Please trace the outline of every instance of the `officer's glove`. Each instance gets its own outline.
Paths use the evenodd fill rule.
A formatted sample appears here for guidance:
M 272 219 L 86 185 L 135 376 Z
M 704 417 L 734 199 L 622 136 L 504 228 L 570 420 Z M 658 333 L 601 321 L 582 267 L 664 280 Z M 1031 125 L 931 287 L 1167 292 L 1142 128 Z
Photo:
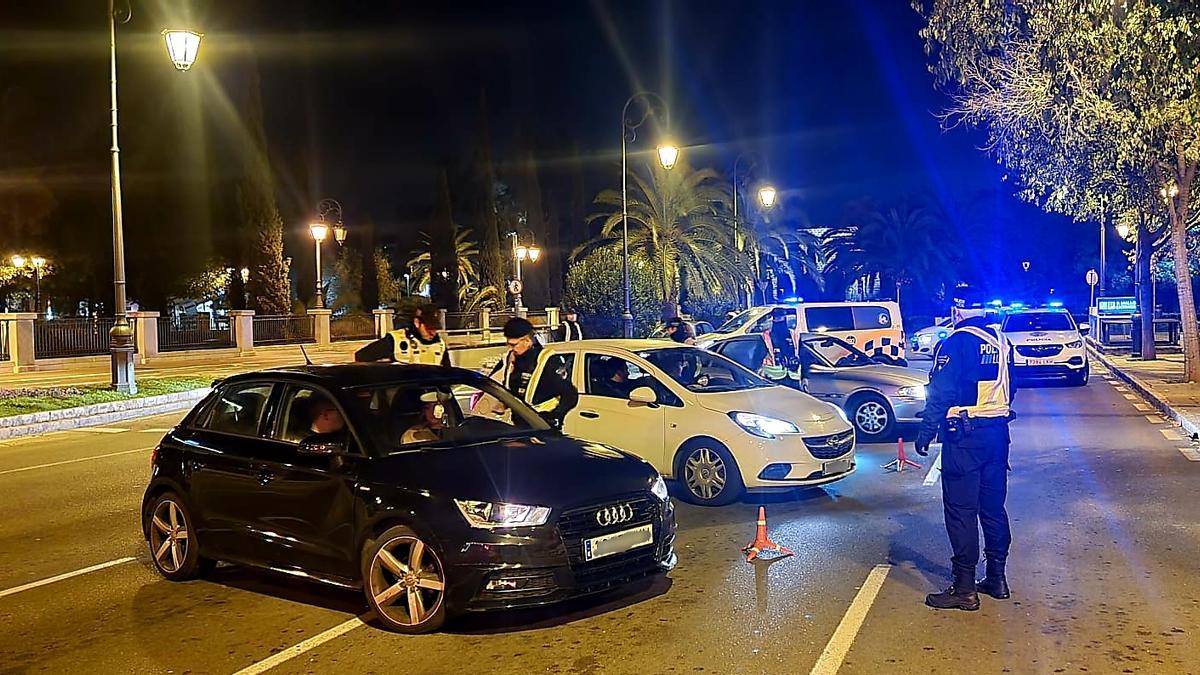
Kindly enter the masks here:
M 933 439 L 924 435 L 919 435 L 914 445 L 916 452 L 922 456 L 927 456 L 929 452 L 929 449 Z

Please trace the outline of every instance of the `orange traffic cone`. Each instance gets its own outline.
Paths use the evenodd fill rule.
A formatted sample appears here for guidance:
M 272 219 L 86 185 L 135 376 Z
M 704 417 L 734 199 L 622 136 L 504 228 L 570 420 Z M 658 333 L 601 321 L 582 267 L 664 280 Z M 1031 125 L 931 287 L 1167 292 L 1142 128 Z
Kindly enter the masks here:
M 904 441 L 902 437 L 897 440 L 897 458 L 882 466 L 880 468 L 893 470 L 897 472 L 902 472 L 906 466 L 918 469 L 922 466 L 907 458 L 904 448 Z
M 784 556 L 790 556 L 795 555 L 791 550 L 775 543 L 768 537 L 766 520 L 765 507 L 761 505 L 759 508 L 755 540 L 741 550 L 747 554 L 747 563 L 755 560 L 762 551 L 774 551 Z

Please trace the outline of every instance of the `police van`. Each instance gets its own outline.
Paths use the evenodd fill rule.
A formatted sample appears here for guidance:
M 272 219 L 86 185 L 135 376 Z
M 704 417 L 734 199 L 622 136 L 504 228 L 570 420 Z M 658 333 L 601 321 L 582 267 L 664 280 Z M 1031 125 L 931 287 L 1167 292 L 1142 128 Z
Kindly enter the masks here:
M 881 301 L 877 302 L 835 302 L 785 303 L 753 307 L 736 314 L 697 344 L 704 347 L 736 336 L 763 333 L 771 328 L 773 310 L 783 309 L 789 328 L 795 333 L 823 333 L 835 336 L 853 345 L 876 360 L 897 365 L 906 365 L 904 331 L 899 305 L 894 302 Z

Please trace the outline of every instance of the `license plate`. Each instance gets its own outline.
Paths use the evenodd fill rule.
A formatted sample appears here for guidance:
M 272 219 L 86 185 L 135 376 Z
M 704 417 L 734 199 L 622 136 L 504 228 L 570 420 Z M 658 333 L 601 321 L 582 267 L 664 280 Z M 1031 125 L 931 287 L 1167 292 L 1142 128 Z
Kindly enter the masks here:
M 1051 365 L 1055 364 L 1055 360 L 1050 358 L 1041 358 L 1039 359 L 1028 359 L 1025 364 L 1029 366 L 1040 366 Z
M 653 524 L 646 524 L 634 528 L 589 539 L 583 541 L 583 551 L 585 562 L 620 553 L 653 543 Z
M 851 460 L 847 458 L 837 460 L 823 463 L 822 470 L 824 476 L 829 476 L 844 473 L 850 470 L 851 466 Z

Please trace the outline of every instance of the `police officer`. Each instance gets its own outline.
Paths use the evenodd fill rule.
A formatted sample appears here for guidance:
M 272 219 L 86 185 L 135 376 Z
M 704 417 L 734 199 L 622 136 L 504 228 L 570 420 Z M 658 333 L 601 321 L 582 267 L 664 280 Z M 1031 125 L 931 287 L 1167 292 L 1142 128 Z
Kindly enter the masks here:
M 434 304 L 426 304 L 417 308 L 410 327 L 391 331 L 383 337 L 368 344 L 355 353 L 355 361 L 392 361 L 402 363 L 450 366 L 449 349 L 441 333 L 440 311 Z
M 925 456 L 936 435 L 942 439 L 941 465 L 945 524 L 952 548 L 953 583 L 945 591 L 927 595 L 926 604 L 937 609 L 978 610 L 978 591 L 1002 600 L 1010 596 L 1004 569 L 1012 537 L 1005 508 L 1010 439 L 1008 427 L 1012 414 L 1011 348 L 998 326 L 987 324 L 981 294 L 963 285 L 955 290 L 952 313 L 955 329 L 937 348 L 915 450 Z M 977 583 L 975 577 L 979 556 L 979 530 L 982 526 L 986 564 L 985 578 Z
M 764 373 L 771 379 L 794 388 L 800 388 L 800 383 L 804 379 L 801 370 L 801 363 L 797 351 L 797 345 L 792 331 L 787 322 L 787 311 L 781 308 L 775 308 L 772 312 L 772 322 L 767 334 L 768 342 L 771 352 L 772 366 L 764 366 Z
M 525 401 L 529 383 L 538 364 L 543 348 L 536 338 L 533 326 L 527 319 L 516 317 L 507 321 L 503 329 L 509 351 L 492 369 L 490 376 L 519 398 Z M 540 415 L 556 428 L 561 428 L 566 414 L 578 404 L 579 397 L 578 392 L 572 383 L 557 372 L 547 368 L 540 379 L 533 403 Z
M 583 331 L 578 321 L 578 317 L 575 310 L 569 308 L 564 310 L 564 320 L 556 330 L 555 335 L 556 340 L 560 342 L 566 342 L 579 340 L 583 340 Z
M 680 317 L 674 317 L 666 322 L 666 331 L 669 338 L 675 342 L 683 344 L 694 344 L 695 340 L 691 330 L 687 323 Z

